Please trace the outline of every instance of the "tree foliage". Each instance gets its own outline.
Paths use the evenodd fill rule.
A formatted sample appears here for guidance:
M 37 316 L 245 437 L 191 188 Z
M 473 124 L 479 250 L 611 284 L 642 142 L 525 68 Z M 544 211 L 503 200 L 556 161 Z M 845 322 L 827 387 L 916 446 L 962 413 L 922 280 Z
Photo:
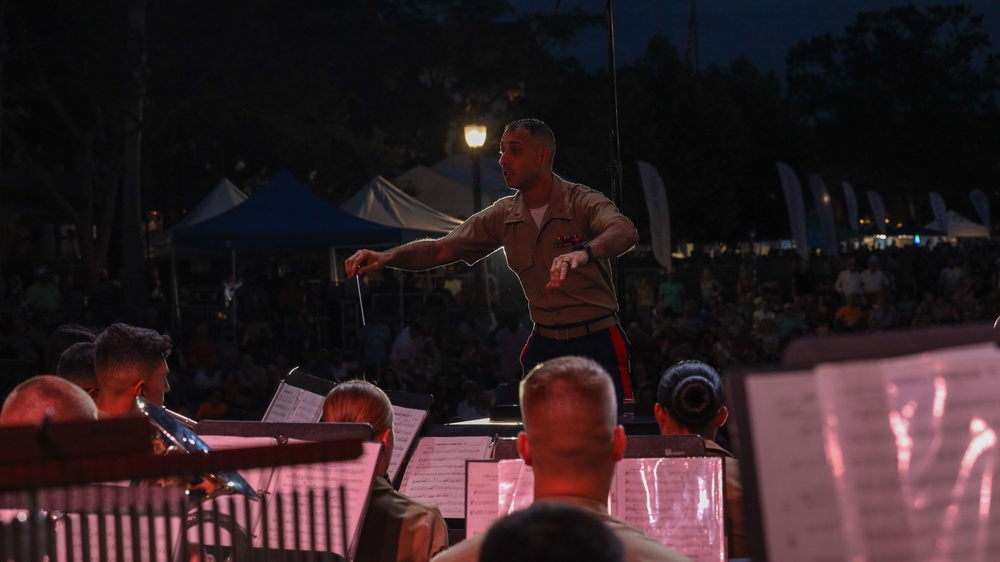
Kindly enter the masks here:
M 1000 53 L 990 50 L 989 36 L 982 28 L 982 16 L 973 14 L 967 5 L 934 6 L 921 10 L 911 5 L 880 12 L 864 12 L 838 36 L 828 34 L 801 42 L 789 51 L 787 80 L 790 97 L 817 135 L 817 162 L 866 190 L 880 190 L 890 209 L 905 216 L 918 212 L 929 191 L 940 191 L 953 201 L 966 199 L 969 188 L 997 185 L 1000 147 L 1000 117 L 997 104 L 1000 93 Z

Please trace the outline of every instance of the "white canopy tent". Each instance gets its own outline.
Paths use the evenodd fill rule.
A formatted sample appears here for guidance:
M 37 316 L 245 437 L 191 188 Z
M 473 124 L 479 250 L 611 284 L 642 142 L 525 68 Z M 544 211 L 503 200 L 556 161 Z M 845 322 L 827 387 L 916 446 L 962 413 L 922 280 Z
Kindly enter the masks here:
M 178 251 L 187 256 L 205 254 L 204 250 L 176 248 L 173 243 L 173 234 L 177 229 L 196 224 L 215 217 L 237 206 L 245 201 L 249 197 L 224 177 L 216 186 L 196 207 L 168 229 L 150 238 L 148 250 L 148 257 L 170 256 L 170 274 L 173 316 L 178 320 L 180 319 L 180 309 L 176 259 Z
M 149 257 L 156 257 L 166 255 L 173 249 L 173 234 L 175 230 L 187 226 L 193 225 L 216 216 L 238 205 L 249 197 L 228 180 L 224 178 L 216 186 L 196 207 L 168 229 L 151 237 L 149 245 Z
M 397 177 L 395 183 L 399 187 L 415 193 L 414 198 L 437 211 L 453 217 L 466 218 L 473 214 L 472 174 L 472 160 L 468 154 L 459 153 L 447 157 L 431 167 L 417 166 Z M 495 158 L 480 158 L 481 173 L 482 203 L 484 207 L 505 196 L 514 194 L 512 190 L 508 189 L 498 162 Z
M 945 233 L 945 236 L 957 238 L 989 238 L 989 229 L 985 226 L 968 219 L 953 210 L 948 209 L 947 227 L 943 228 L 935 221 L 927 224 L 926 228 L 940 231 Z
M 376 176 L 346 202 L 341 205 L 342 209 L 356 216 L 378 224 L 401 228 L 403 232 L 403 241 L 406 242 L 422 238 L 440 236 L 449 232 L 463 221 L 438 211 L 405 193 L 381 176 Z

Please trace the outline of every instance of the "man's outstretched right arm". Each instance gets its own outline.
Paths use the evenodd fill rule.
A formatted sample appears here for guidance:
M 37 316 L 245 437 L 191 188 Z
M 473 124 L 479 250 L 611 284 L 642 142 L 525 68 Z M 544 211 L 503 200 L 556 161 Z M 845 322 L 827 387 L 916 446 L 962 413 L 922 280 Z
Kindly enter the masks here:
M 359 250 L 345 260 L 345 270 L 348 280 L 359 274 L 364 274 L 387 267 L 404 270 L 417 271 L 434 268 L 457 261 L 455 254 L 448 243 L 443 239 L 427 239 L 414 241 L 384 252 L 378 252 L 365 249 Z

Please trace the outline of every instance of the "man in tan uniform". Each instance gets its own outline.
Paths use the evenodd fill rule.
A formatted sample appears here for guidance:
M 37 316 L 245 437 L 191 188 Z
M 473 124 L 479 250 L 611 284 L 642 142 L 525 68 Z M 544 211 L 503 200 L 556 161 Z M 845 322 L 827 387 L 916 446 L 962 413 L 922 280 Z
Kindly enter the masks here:
M 413 242 L 384 252 L 361 249 L 344 262 L 348 278 L 389 267 L 407 270 L 423 270 L 461 261 L 472 264 L 503 247 L 509 268 L 519 276 L 535 326 L 521 355 L 523 374 L 545 360 L 568 355 L 580 355 L 595 358 L 613 377 L 619 402 L 632 399 L 629 358 L 630 345 L 616 315 L 618 308 L 609 259 L 627 252 L 639 241 L 638 233 L 630 221 L 599 191 L 563 180 L 551 171 L 556 144 L 550 127 L 535 119 L 523 119 L 507 124 L 502 138 L 500 162 L 508 187 L 518 192 L 475 214 L 443 238 Z

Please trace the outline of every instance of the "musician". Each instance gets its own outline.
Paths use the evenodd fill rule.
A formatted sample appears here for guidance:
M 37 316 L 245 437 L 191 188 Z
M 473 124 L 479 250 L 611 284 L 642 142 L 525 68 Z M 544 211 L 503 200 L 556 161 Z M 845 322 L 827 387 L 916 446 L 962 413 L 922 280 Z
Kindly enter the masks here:
M 94 361 L 95 347 L 93 342 L 81 341 L 70 346 L 60 355 L 55 372 L 56 376 L 67 380 L 79 386 L 96 400 L 98 389 L 97 379 L 94 368 Z
M 163 406 L 165 393 L 171 390 L 167 378 L 169 370 L 166 360 L 172 349 L 171 337 L 152 330 L 116 322 L 104 330 L 95 340 L 94 365 L 99 391 L 96 401 L 101 413 L 111 417 L 139 414 L 135 398 L 141 396 L 157 406 Z
M 547 361 L 539 365 L 521 382 L 520 399 L 524 430 L 517 437 L 517 449 L 524 462 L 534 470 L 534 504 L 551 502 L 576 506 L 598 517 L 624 544 L 625 560 L 629 562 L 673 562 L 688 561 L 687 557 L 609 515 L 607 504 L 616 464 L 624 455 L 626 440 L 624 428 L 617 423 L 617 408 L 611 379 L 602 367 L 590 358 L 570 356 Z M 463 562 L 480 560 L 486 533 L 458 543 L 435 558 L 435 562 Z
M 44 421 L 57 422 L 92 421 L 97 419 L 97 407 L 84 390 L 67 380 L 51 375 L 40 375 L 28 379 L 16 386 L 6 398 L 0 411 L 0 426 L 37 425 Z
M 339 384 L 330 391 L 325 400 L 322 421 L 368 423 L 373 427 L 375 439 L 384 445 L 376 469 L 376 474 L 356 553 L 356 560 L 368 562 L 425 562 L 448 545 L 448 529 L 437 506 L 410 498 L 396 491 L 389 482 L 387 474 L 394 442 L 392 406 L 384 391 L 364 380 L 350 380 Z
M 733 558 L 749 557 L 748 536 L 742 500 L 742 487 L 738 462 L 732 454 L 715 442 L 719 429 L 727 420 L 729 412 L 725 405 L 721 378 L 714 368 L 702 362 L 693 360 L 678 363 L 668 368 L 662 375 L 657 391 L 657 402 L 654 406 L 654 413 L 662 435 L 691 434 L 704 437 L 707 454 L 724 457 L 726 482 L 726 502 L 725 509 L 728 550 L 728 557 Z

